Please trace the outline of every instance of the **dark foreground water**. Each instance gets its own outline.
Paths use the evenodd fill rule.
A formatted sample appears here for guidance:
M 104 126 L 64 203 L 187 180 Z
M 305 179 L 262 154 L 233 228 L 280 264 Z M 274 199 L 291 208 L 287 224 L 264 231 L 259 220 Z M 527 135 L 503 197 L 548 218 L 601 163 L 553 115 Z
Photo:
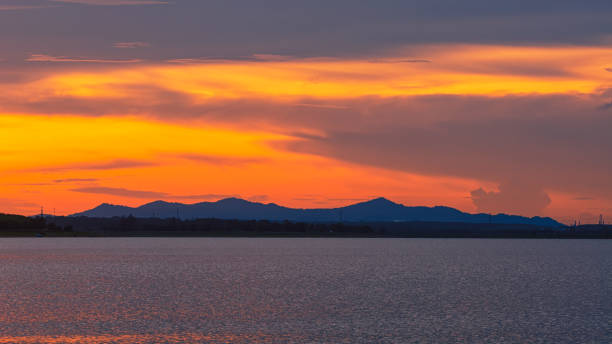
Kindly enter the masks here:
M 52 239 L 34 238 L 30 239 L 0 239 L 0 343 L 333 343 L 488 342 L 599 343 L 612 342 L 612 241 L 581 240 L 393 239 L 294 239 L 136 238 Z

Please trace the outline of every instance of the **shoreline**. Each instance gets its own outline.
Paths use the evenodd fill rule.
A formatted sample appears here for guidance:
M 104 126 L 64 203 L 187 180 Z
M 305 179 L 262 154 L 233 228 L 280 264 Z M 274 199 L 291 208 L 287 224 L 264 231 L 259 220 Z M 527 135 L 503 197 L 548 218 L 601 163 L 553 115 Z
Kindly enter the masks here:
M 612 239 L 612 233 L 606 234 L 553 233 L 541 233 L 518 235 L 511 235 L 502 233 L 484 235 L 480 233 L 412 234 L 337 234 L 339 235 L 329 234 L 279 233 L 262 233 L 258 234 L 248 233 L 204 233 L 182 232 L 140 232 L 118 233 L 72 232 L 10 232 L 0 233 L 0 238 L 112 238 L 152 238 L 156 237 L 163 238 L 337 238 L 359 238 L 363 239 L 392 238 L 398 239 L 405 238 L 452 239 L 570 239 Z

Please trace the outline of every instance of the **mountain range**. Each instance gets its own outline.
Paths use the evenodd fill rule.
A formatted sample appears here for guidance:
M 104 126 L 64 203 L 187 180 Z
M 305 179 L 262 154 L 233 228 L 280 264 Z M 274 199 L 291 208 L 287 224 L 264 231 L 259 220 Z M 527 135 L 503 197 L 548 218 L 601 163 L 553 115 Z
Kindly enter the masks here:
M 562 225 L 553 219 L 546 217 L 526 217 L 514 215 L 499 214 L 495 215 L 465 213 L 453 208 L 442 206 L 429 207 L 421 206 L 405 206 L 383 198 L 379 198 L 338 208 L 304 209 L 288 208 L 272 203 L 263 204 L 236 198 L 228 198 L 213 202 L 204 202 L 192 204 L 174 203 L 162 201 L 156 201 L 137 207 L 130 207 L 105 203 L 89 210 L 71 215 L 72 216 L 99 217 L 104 218 L 130 216 L 145 218 L 153 217 L 162 218 L 169 218 L 176 217 L 182 219 L 209 218 L 247 220 L 258 220 L 308 222 L 406 222 L 410 221 L 429 222 L 495 223 L 502 224 L 527 224 L 540 226 L 557 227 Z

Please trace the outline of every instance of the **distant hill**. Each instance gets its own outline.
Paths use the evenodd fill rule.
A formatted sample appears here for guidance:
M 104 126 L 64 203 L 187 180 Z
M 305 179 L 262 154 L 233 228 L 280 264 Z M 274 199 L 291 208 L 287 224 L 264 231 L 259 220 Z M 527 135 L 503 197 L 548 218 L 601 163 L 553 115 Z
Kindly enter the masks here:
M 204 202 L 192 204 L 172 203 L 161 201 L 157 201 L 134 208 L 120 205 L 102 204 L 95 208 L 70 216 L 102 217 L 100 218 L 132 216 L 142 218 L 171 218 L 175 217 L 183 219 L 209 218 L 247 220 L 258 220 L 308 222 L 403 222 L 411 221 L 436 222 L 485 223 L 510 224 L 527 224 L 540 226 L 561 227 L 560 223 L 548 217 L 528 217 L 500 214 L 494 215 L 465 213 L 453 208 L 440 206 L 432 207 L 409 207 L 381 198 L 338 208 L 324 209 L 297 209 L 279 206 L 273 203 L 266 204 L 248 201 L 236 198 L 228 198 L 214 202 Z

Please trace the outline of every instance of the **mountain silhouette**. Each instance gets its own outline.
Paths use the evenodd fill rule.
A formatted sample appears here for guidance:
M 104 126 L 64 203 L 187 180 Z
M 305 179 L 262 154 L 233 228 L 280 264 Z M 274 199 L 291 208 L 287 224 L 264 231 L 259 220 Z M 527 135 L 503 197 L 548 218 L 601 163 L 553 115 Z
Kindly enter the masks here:
M 248 201 L 237 198 L 228 198 L 213 202 L 204 202 L 192 204 L 172 203 L 161 201 L 156 201 L 137 207 L 129 207 L 104 203 L 94 208 L 71 216 L 99 217 L 103 218 L 132 216 L 143 218 L 171 218 L 176 217 L 182 219 L 210 218 L 225 219 L 248 220 L 292 221 L 297 222 L 405 222 L 409 221 L 434 222 L 495 223 L 502 224 L 528 224 L 542 226 L 562 226 L 559 222 L 547 217 L 534 217 L 530 218 L 521 216 L 501 214 L 494 215 L 465 213 L 453 208 L 441 206 L 429 207 L 422 206 L 408 207 L 383 198 L 379 198 L 343 207 L 326 209 L 298 209 L 285 207 L 270 203 L 266 204 Z

